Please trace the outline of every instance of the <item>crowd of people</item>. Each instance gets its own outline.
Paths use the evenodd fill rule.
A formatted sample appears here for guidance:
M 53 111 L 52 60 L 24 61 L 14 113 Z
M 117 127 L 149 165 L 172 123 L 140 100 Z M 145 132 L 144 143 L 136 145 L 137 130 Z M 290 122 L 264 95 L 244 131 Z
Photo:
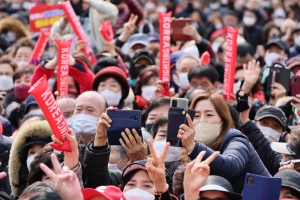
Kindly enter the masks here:
M 47 44 L 40 59 L 31 59 L 41 33 L 34 33 L 29 29 L 30 9 L 38 4 L 53 5 L 59 4 L 57 0 L 0 0 L 0 194 L 0 199 L 20 200 L 49 199 L 78 200 L 155 200 L 197 200 L 226 200 L 255 199 L 282 200 L 287 199 L 300 200 L 300 125 L 300 78 L 300 22 L 300 0 L 110 0 L 69 0 L 90 43 L 75 38 L 73 48 L 69 55 L 68 97 L 61 97 L 58 92 L 58 72 L 59 52 L 57 48 L 58 41 L 78 37 L 66 15 L 52 25 Z M 190 20 L 180 32 L 190 40 L 174 41 L 172 26 L 170 42 L 170 70 L 169 95 L 164 95 L 165 86 L 160 79 L 160 50 L 161 41 L 159 12 L 172 12 L 172 20 L 178 18 Z M 48 84 L 69 127 L 69 132 L 63 140 L 55 134 L 37 100 L 28 91 L 42 77 L 47 78 Z M 141 136 L 138 130 L 125 127 L 118 140 L 121 145 L 110 145 L 108 141 L 108 130 L 115 124 L 109 114 L 118 110 L 141 110 Z M 195 116 L 186 115 L 185 122 L 172 130 L 182 145 L 171 146 L 168 140 L 168 127 L 173 126 L 173 120 L 168 121 L 171 98 L 183 98 L 188 100 L 189 109 L 194 110 Z M 224 98 L 227 55 L 228 51 L 226 38 L 228 25 L 238 30 L 236 55 L 234 75 L 233 91 L 229 100 Z M 98 30 L 104 20 L 111 23 L 114 39 L 108 42 Z M 94 64 L 83 52 L 87 45 L 91 46 L 97 60 Z M 67 141 L 72 151 L 57 151 L 50 143 L 62 145 Z M 199 61 L 203 54 L 209 54 L 210 62 L 204 64 Z M 267 183 L 280 180 L 281 186 L 269 188 Z M 267 187 L 262 187 L 255 177 L 263 178 Z M 246 191 L 250 185 L 254 192 L 250 196 Z M 259 190 L 262 197 L 253 197 Z

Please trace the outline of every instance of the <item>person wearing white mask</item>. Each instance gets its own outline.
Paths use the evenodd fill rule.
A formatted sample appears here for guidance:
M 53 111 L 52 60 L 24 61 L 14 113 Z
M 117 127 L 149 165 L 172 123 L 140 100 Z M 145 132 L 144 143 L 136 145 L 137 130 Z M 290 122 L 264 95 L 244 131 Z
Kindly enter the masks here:
M 269 40 L 266 46 L 265 52 L 265 56 L 264 59 L 267 66 L 267 67 L 271 67 L 272 66 L 272 62 L 277 58 L 281 56 L 285 57 L 289 57 L 287 56 L 288 50 L 285 42 L 278 38 L 274 38 L 274 39 Z
M 101 113 L 105 112 L 107 105 L 106 101 L 104 97 L 98 93 L 94 91 L 88 91 L 83 93 L 76 99 L 74 112 L 72 118 L 69 118 L 69 125 L 72 129 L 79 139 L 79 144 L 80 154 L 83 159 L 84 157 L 84 153 L 85 147 L 90 141 L 94 139 L 96 131 L 97 123 L 99 117 L 100 117 Z
M 121 110 L 124 106 L 124 99 L 126 99 L 129 93 L 129 86 L 125 72 L 120 68 L 115 66 L 111 66 L 101 70 L 95 75 L 92 86 L 93 90 L 97 92 L 103 96 L 106 100 L 108 106 L 112 106 L 117 107 Z
M 193 122 L 188 114 L 187 116 L 188 125 L 182 124 L 179 128 L 177 137 L 182 140 L 182 146 L 186 149 L 191 160 L 195 159 L 201 151 L 207 151 L 203 158 L 205 159 L 211 155 L 216 151 L 220 151 L 220 153 L 210 165 L 211 175 L 217 175 L 229 180 L 233 187 L 235 193 L 241 193 L 244 185 L 245 175 L 249 173 L 270 177 L 269 173 L 260 159 L 253 147 L 248 140 L 246 136 L 239 131 L 235 129 L 229 108 L 222 95 L 214 94 L 201 94 L 196 97 L 191 104 L 190 108 L 196 110 L 196 113 Z
M 23 38 L 16 43 L 16 47 L 14 53 L 14 59 L 18 66 L 18 67 L 22 67 L 30 63 L 30 58 L 32 53 L 35 46 L 35 42 L 32 40 L 27 38 Z
M 294 42 L 294 44 L 291 48 L 290 46 L 289 52 L 290 52 L 289 58 L 295 57 L 296 56 L 300 54 L 300 23 L 298 23 L 294 28 L 292 34 Z
M 17 65 L 13 60 L 8 57 L 4 56 L 0 58 L 0 102 L 2 101 L 7 94 L 9 92 L 13 89 L 14 85 L 12 76 L 13 78 L 14 73 L 18 66 Z
M 180 87 L 179 94 L 184 94 L 189 89 L 190 85 L 189 79 L 188 78 L 188 74 L 190 70 L 194 67 L 199 65 L 199 58 L 189 54 L 185 54 L 179 58 L 176 63 L 176 78 L 174 75 L 173 78 L 175 83 Z
M 137 78 L 135 90 L 135 97 L 134 108 L 142 110 L 147 107 L 148 104 L 160 96 L 159 95 L 158 93 L 160 89 L 159 80 L 159 68 L 156 66 L 149 66 L 142 70 Z
M 258 110 L 256 114 L 255 119 L 257 125 L 261 131 L 271 144 L 271 142 L 277 142 L 281 140 L 281 135 L 283 134 L 287 119 L 284 113 L 281 109 L 274 106 L 272 106 L 266 105 Z
M 278 8 L 274 11 L 273 16 L 273 20 L 275 24 L 277 27 L 281 27 L 282 23 L 286 18 L 286 14 L 284 10 L 285 9 L 279 8 Z

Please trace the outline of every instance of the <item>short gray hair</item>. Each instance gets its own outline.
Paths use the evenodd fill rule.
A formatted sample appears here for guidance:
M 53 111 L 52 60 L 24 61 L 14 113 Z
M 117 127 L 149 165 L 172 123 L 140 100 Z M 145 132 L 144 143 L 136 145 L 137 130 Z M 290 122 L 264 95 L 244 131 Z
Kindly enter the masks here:
M 185 54 L 183 55 L 177 60 L 176 65 L 176 70 L 179 70 L 179 66 L 182 60 L 183 60 L 187 58 L 194 59 L 198 64 L 200 60 L 199 59 L 199 58 L 191 54 Z

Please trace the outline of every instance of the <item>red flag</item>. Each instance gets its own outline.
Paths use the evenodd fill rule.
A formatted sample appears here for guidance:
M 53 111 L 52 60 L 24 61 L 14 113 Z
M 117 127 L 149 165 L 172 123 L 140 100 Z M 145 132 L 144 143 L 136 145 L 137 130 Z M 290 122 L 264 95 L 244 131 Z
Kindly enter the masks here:
M 83 50 L 83 52 L 88 58 L 90 62 L 90 63 L 94 64 L 97 60 L 93 52 L 92 48 L 89 43 L 89 41 L 73 9 L 70 2 L 70 1 L 60 3 L 60 4 L 62 7 L 68 20 L 72 27 L 75 33 L 78 38 L 78 40 L 83 40 L 86 46 Z
M 200 65 L 209 64 L 210 62 L 210 56 L 208 52 L 206 50 L 202 55 L 200 59 Z
M 30 88 L 29 93 L 33 95 L 44 114 L 56 138 L 60 139 L 64 141 L 63 145 L 60 145 L 56 143 L 51 143 L 51 146 L 55 149 L 60 151 L 64 151 L 71 152 L 71 149 L 70 144 L 68 140 L 65 140 L 65 135 L 70 133 L 69 132 L 69 128 L 67 123 L 60 109 L 57 104 L 55 99 L 50 89 L 49 88 L 47 80 L 45 75 L 41 78 Z
M 166 96 L 170 96 L 169 87 L 170 89 L 170 34 L 171 18 L 172 12 L 167 13 L 163 13 L 159 12 L 160 30 L 160 76 L 161 84 L 163 88 L 162 94 Z
M 234 89 L 234 79 L 236 67 L 236 61 L 237 47 L 237 43 L 238 29 L 233 28 L 229 26 L 227 27 L 226 44 L 226 49 L 225 54 L 226 58 L 225 59 L 225 65 L 224 76 L 223 93 L 224 97 L 228 102 L 231 98 L 232 93 L 233 95 Z
M 57 86 L 58 96 L 61 98 L 68 97 L 68 85 L 69 65 L 69 59 L 70 47 L 72 40 L 65 41 L 57 40 L 56 42 L 58 46 L 58 65 L 57 82 Z

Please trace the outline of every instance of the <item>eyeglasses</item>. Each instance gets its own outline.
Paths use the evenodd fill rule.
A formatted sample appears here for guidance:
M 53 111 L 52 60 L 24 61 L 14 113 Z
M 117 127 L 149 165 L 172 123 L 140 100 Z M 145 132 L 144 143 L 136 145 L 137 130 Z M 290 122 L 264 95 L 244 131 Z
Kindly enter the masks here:
M 293 164 L 298 163 L 300 163 L 300 159 L 297 159 L 293 160 L 289 160 L 284 162 L 283 159 L 280 163 L 281 168 L 282 166 L 287 165 L 291 163 L 295 163 Z
M 220 197 L 216 197 L 218 198 L 211 199 L 207 197 L 201 197 L 200 199 L 200 196 L 198 200 L 231 200 L 226 198 Z

